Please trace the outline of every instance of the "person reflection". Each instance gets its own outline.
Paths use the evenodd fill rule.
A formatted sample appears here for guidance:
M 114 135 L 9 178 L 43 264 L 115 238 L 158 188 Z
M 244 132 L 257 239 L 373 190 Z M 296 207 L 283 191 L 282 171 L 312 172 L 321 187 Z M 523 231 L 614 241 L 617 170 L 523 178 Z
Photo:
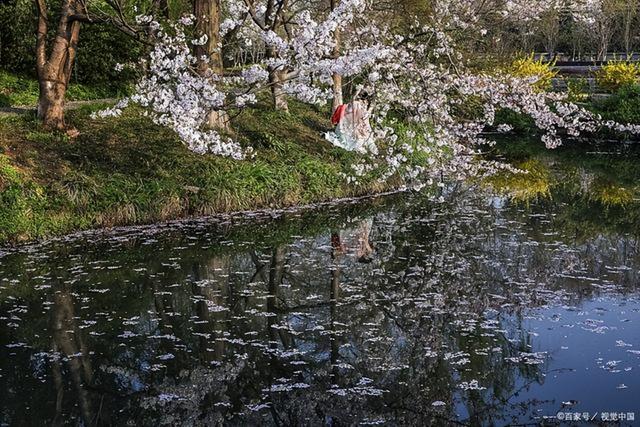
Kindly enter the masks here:
M 370 236 L 373 222 L 373 218 L 367 218 L 359 222 L 357 227 L 350 229 L 346 229 L 332 233 L 331 239 L 332 249 L 336 254 L 340 255 L 344 254 L 354 256 L 359 263 L 369 263 L 373 260 L 374 248 L 370 240 Z
M 331 264 L 330 268 L 331 272 L 330 293 L 330 312 L 329 327 L 331 332 L 329 336 L 330 342 L 330 360 L 332 368 L 332 383 L 336 384 L 336 382 L 339 377 L 339 351 L 340 345 L 339 336 L 342 332 L 338 330 L 338 313 L 340 298 L 340 288 L 342 268 L 347 258 L 354 257 L 360 263 L 370 263 L 373 259 L 374 247 L 370 240 L 370 236 L 373 222 L 373 218 L 362 219 L 355 228 L 331 232 Z

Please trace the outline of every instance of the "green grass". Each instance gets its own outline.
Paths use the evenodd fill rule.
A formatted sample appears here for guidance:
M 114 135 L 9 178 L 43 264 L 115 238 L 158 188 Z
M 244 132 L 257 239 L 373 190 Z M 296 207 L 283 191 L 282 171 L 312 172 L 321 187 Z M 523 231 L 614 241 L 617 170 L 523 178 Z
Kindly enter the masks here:
M 38 99 L 38 82 L 33 78 L 15 75 L 2 70 L 0 70 L 0 107 L 35 106 Z M 92 100 L 105 98 L 109 98 L 122 95 L 123 91 L 122 88 L 99 86 L 92 86 L 75 83 L 71 83 L 67 93 L 67 100 L 72 101 Z
M 208 155 L 198 155 L 187 150 L 171 131 L 155 125 L 131 108 L 122 117 L 92 120 L 88 115 L 99 106 L 87 106 L 67 113 L 67 123 L 79 130 L 81 135 L 73 139 L 62 133 L 46 133 L 37 122 L 27 116 L 0 118 L 0 242 L 14 242 L 38 239 L 84 229 L 146 223 L 239 210 L 296 205 L 375 193 L 391 189 L 400 183 L 396 177 L 383 184 L 373 176 L 364 177 L 357 185 L 348 185 L 339 173 L 347 172 L 358 155 L 337 148 L 325 141 L 322 134 L 331 127 L 327 111 L 292 102 L 290 115 L 273 111 L 264 105 L 245 111 L 233 119 L 234 136 L 243 144 L 251 144 L 256 150 L 256 158 L 240 161 Z

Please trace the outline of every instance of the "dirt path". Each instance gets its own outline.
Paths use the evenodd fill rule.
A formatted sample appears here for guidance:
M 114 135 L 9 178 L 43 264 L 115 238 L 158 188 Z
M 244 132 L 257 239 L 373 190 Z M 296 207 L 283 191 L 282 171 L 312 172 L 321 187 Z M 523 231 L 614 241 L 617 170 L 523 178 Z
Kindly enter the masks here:
M 36 110 L 36 106 L 14 106 L 12 107 L 0 107 L 0 118 L 5 117 L 16 116 L 26 114 L 35 114 Z M 118 100 L 114 98 L 105 98 L 101 99 L 78 101 L 70 101 L 66 102 L 65 106 L 65 110 L 72 110 L 86 105 L 99 104 L 110 103 L 114 103 Z

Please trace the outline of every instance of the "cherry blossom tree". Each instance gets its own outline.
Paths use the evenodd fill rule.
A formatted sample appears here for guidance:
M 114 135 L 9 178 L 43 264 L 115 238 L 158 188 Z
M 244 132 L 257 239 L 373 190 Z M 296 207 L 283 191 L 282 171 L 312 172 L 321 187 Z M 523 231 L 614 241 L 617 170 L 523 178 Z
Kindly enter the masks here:
M 617 7 L 617 0 L 581 0 L 576 2 L 572 5 L 573 9 L 573 15 L 577 22 L 587 28 L 592 36 L 597 42 L 597 57 L 600 61 L 606 59 L 606 56 L 614 28 L 613 21 L 615 17 L 615 11 Z
M 357 82 L 359 92 L 369 94 L 369 116 L 373 131 L 373 142 L 357 149 L 362 154 L 345 177 L 352 183 L 364 175 L 375 172 L 382 181 L 397 175 L 408 185 L 420 186 L 442 172 L 458 176 L 493 169 L 499 165 L 472 161 L 480 145 L 490 143 L 483 135 L 487 129 L 509 130 L 507 126 L 496 126 L 495 118 L 498 110 L 507 109 L 530 117 L 542 133 L 542 139 L 548 148 L 558 147 L 564 135 L 576 136 L 606 128 L 622 132 L 640 133 L 640 126 L 608 122 L 567 100 L 564 94 L 540 92 L 534 89 L 535 78 L 516 78 L 507 74 L 481 71 L 461 53 L 460 42 L 471 37 L 481 37 L 486 28 L 473 4 L 456 0 L 440 0 L 434 3 L 434 16 L 425 24 L 419 23 L 398 35 L 377 18 L 378 14 L 367 0 L 340 0 L 327 14 L 313 13 L 307 8 L 293 12 L 283 3 L 268 3 L 262 6 L 248 1 L 228 0 L 225 6 L 226 19 L 220 24 L 220 35 L 232 33 L 248 42 L 263 44 L 266 55 L 253 64 L 247 64 L 237 76 L 223 77 L 221 73 L 203 73 L 197 69 L 205 61 L 210 64 L 211 58 L 195 57 L 191 49 L 208 41 L 207 35 L 196 30 L 192 41 L 183 27 L 191 23 L 189 17 L 165 30 L 149 16 L 138 17 L 139 21 L 153 29 L 157 42 L 148 62 L 149 73 L 138 83 L 135 94 L 105 114 L 117 112 L 129 101 L 142 105 L 156 122 L 171 127 L 191 150 L 242 159 L 248 150 L 206 126 L 211 112 L 245 107 L 255 101 L 256 92 L 270 90 L 276 108 L 286 110 L 288 96 L 313 104 L 337 103 L 336 76 Z M 524 3 L 507 2 L 483 13 L 498 15 L 503 11 L 525 20 L 540 19 L 524 9 Z M 471 113 L 460 113 L 470 104 L 477 106 Z
M 148 25 L 150 34 L 157 40 L 147 63 L 147 72 L 136 85 L 134 94 L 118 102 L 114 107 L 97 113 L 94 117 L 118 116 L 126 106 L 133 103 L 144 107 L 147 114 L 157 123 L 172 128 L 188 148 L 197 153 L 208 153 L 240 159 L 244 158 L 248 152 L 237 143 L 220 135 L 219 131 L 209 127 L 212 112 L 224 112 L 227 108 L 241 107 L 255 100 L 253 93 L 245 92 L 239 83 L 242 79 L 233 78 L 225 79 L 221 76 L 210 73 L 207 67 L 205 74 L 197 68 L 202 65 L 203 60 L 194 56 L 192 46 L 199 46 L 206 42 L 206 35 L 190 41 L 184 29 L 193 25 L 195 19 L 191 16 L 184 17 L 178 22 L 165 29 L 150 16 L 141 15 L 136 18 L 138 23 Z
M 245 9 L 251 21 L 259 31 L 265 45 L 265 61 L 268 72 L 268 79 L 274 107 L 278 110 L 288 111 L 288 103 L 282 86 L 289 78 L 289 71 L 286 67 L 286 63 L 281 56 L 287 45 L 283 42 L 278 33 L 289 34 L 291 24 L 286 14 L 289 13 L 289 2 L 285 0 L 267 0 L 263 2 L 255 0 L 244 0 Z

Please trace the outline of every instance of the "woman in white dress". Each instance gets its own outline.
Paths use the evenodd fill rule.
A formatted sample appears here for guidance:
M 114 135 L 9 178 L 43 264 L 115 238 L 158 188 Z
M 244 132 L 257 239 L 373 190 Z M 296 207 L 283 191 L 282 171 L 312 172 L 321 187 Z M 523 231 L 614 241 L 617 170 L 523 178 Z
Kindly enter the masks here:
M 333 115 L 332 120 L 336 126 L 335 131 L 325 134 L 325 138 L 333 144 L 346 150 L 364 153 L 370 152 L 376 155 L 377 151 L 374 141 L 373 132 L 370 123 L 370 111 L 365 100 L 356 99 L 358 94 L 356 94 L 353 101 L 348 104 L 340 106 Z

